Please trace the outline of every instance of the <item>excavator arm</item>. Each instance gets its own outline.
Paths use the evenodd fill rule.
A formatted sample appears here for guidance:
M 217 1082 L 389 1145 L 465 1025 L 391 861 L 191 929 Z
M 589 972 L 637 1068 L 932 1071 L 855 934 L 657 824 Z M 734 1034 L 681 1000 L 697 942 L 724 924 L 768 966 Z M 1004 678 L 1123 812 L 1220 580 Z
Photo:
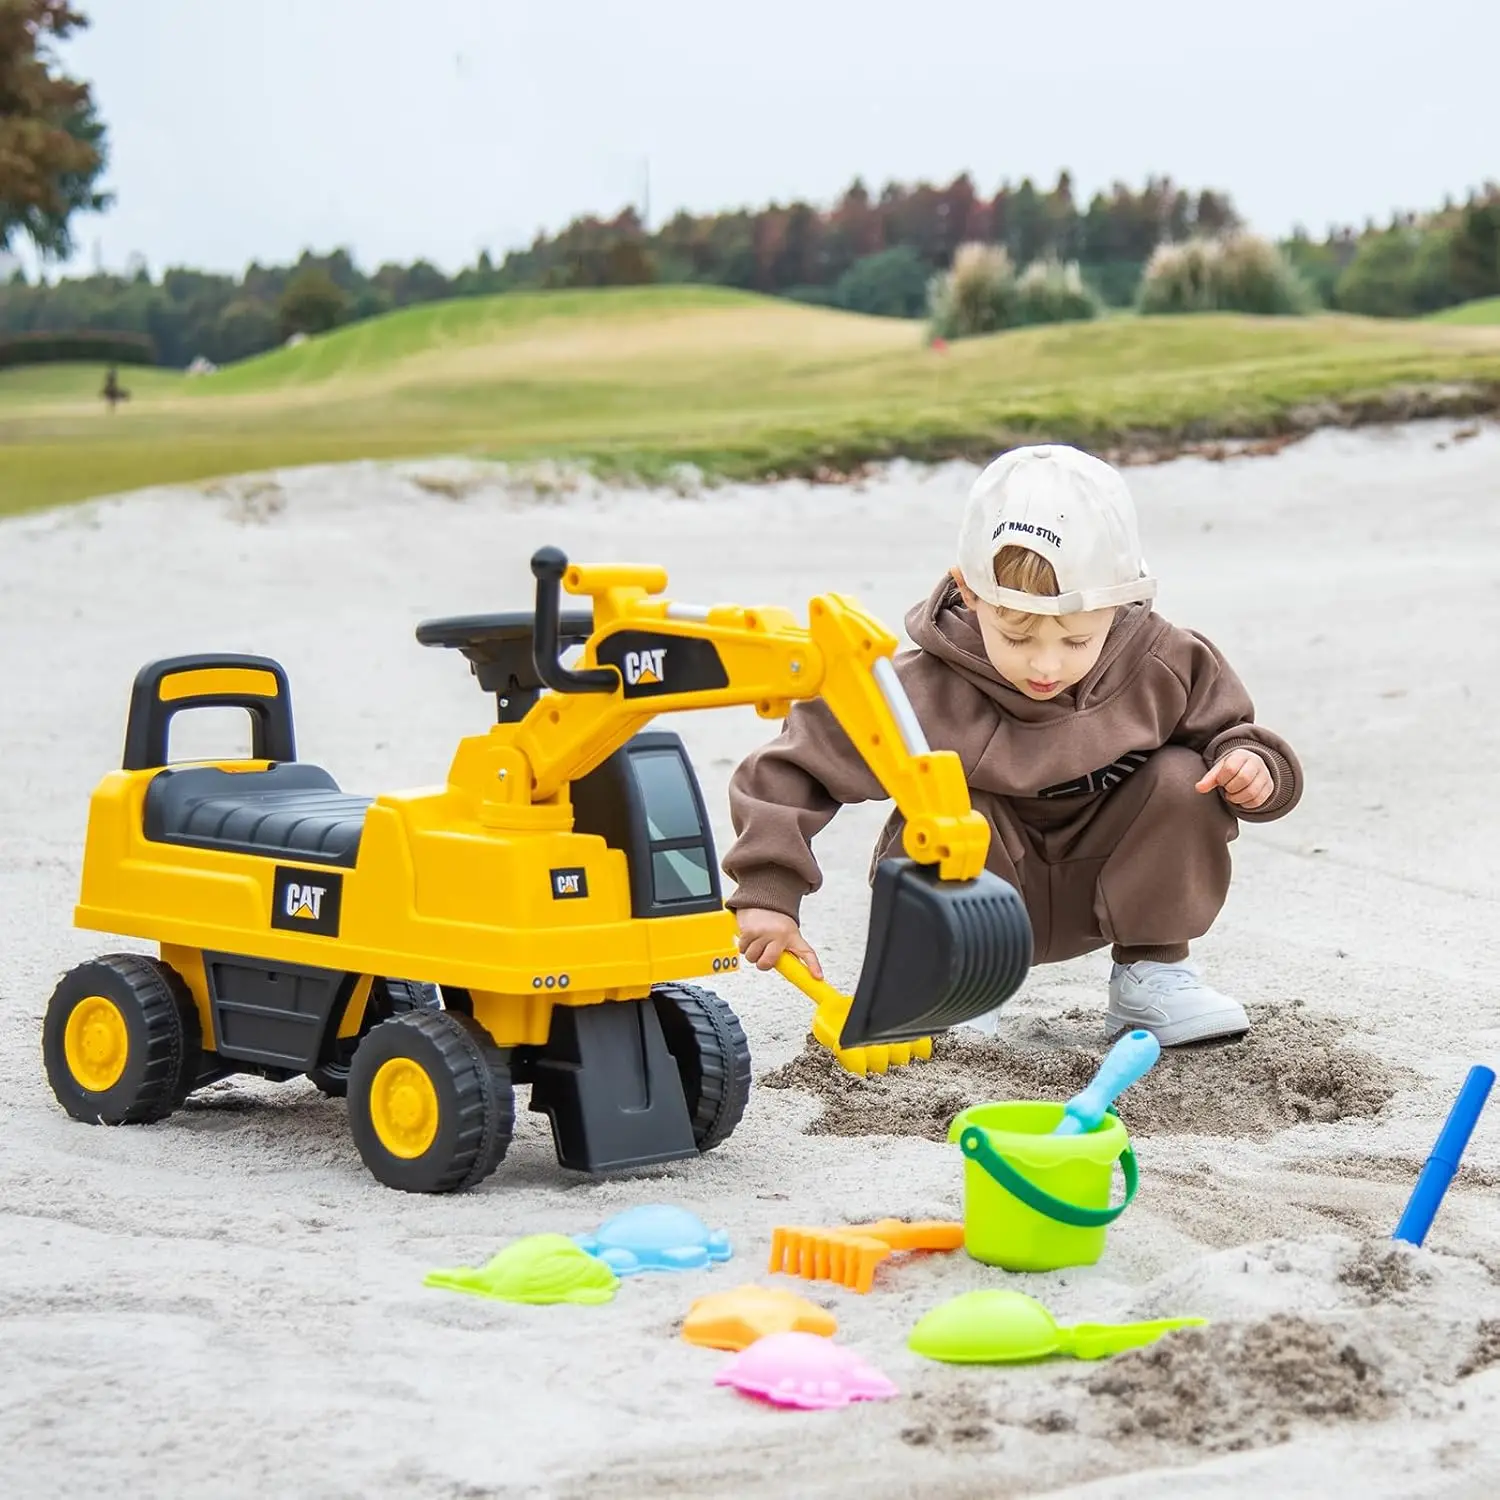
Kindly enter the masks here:
M 555 691 L 542 696 L 517 726 L 511 743 L 528 767 L 532 803 L 552 802 L 659 714 L 752 704 L 762 718 L 783 718 L 793 701 L 821 697 L 905 819 L 904 850 L 915 863 L 936 865 L 943 880 L 970 880 L 984 869 L 990 831 L 984 818 L 972 809 L 960 759 L 952 751 L 931 751 L 892 664 L 897 639 L 853 600 L 834 593 L 812 599 L 806 628 L 782 608 L 692 607 L 657 598 L 667 584 L 661 568 L 571 566 L 557 549 L 544 548 L 531 561 L 537 584 L 534 661 L 538 677 Z M 558 656 L 559 588 L 594 600 L 594 630 L 577 665 L 565 668 Z
M 794 702 L 821 697 L 904 818 L 904 859 L 887 857 L 875 869 L 864 963 L 852 997 L 813 977 L 799 961 L 784 952 L 776 969 L 816 1002 L 813 1033 L 852 1072 L 878 1071 L 930 1055 L 931 1033 L 995 1011 L 1023 982 L 1033 955 L 1029 919 L 1019 892 L 986 868 L 989 825 L 972 807 L 958 755 L 930 748 L 893 667 L 896 638 L 846 595 L 824 594 L 811 599 L 806 626 L 781 607 L 692 606 L 665 599 L 666 573 L 658 567 L 575 567 L 555 548 L 543 548 L 531 560 L 537 584 L 534 616 L 467 617 L 418 630 L 428 644 L 463 645 L 481 679 L 498 693 L 502 718 L 488 734 L 464 739 L 449 771 L 449 786 L 474 796 L 480 823 L 510 829 L 566 829 L 572 822 L 570 784 L 583 779 L 658 715 L 719 707 L 752 705 L 762 718 L 784 718 Z M 592 599 L 592 612 L 559 613 L 562 591 Z M 563 664 L 563 642 L 584 647 L 576 664 Z

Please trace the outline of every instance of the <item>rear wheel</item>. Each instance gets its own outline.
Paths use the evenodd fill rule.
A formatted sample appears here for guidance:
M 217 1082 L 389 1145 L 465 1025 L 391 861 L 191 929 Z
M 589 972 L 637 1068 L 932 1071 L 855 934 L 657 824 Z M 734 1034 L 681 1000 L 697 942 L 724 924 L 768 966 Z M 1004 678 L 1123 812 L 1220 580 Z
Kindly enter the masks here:
M 716 993 L 698 986 L 677 983 L 653 987 L 652 994 L 667 1046 L 678 1068 L 698 1150 L 705 1153 L 722 1143 L 738 1125 L 748 1101 L 751 1083 L 751 1056 L 745 1033 L 733 1010 Z
M 198 1072 L 203 1048 L 199 1014 L 185 982 L 168 964 L 141 954 L 109 954 L 77 966 L 62 977 L 50 998 L 43 1025 L 43 1056 L 48 1079 L 60 1104 L 73 1119 L 102 1124 L 146 1123 L 165 1118 L 181 1103 Z
M 467 1016 L 443 1011 L 414 1010 L 377 1024 L 360 1043 L 349 1069 L 348 1100 L 351 1133 L 366 1167 L 384 1185 L 408 1192 L 445 1193 L 473 1187 L 493 1171 L 508 1150 L 514 1123 L 513 1090 L 505 1057 L 479 1025 Z
M 398 1015 L 420 1010 L 439 1011 L 443 1008 L 440 992 L 436 985 L 405 980 L 377 978 L 373 982 L 357 1036 L 335 1039 L 336 1055 L 334 1059 L 311 1070 L 308 1075 L 321 1092 L 330 1097 L 344 1097 L 347 1092 L 350 1063 L 359 1044 L 375 1026 Z

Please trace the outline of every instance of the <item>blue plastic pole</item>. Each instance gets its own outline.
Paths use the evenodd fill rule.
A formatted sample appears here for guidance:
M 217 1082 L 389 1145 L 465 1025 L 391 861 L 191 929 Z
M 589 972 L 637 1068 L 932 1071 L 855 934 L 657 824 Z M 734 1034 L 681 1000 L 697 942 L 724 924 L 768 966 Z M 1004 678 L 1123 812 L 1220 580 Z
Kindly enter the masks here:
M 1471 1069 L 1449 1113 L 1439 1137 L 1420 1174 L 1392 1237 L 1421 1247 L 1442 1200 L 1458 1168 L 1461 1157 L 1496 1078 L 1495 1072 L 1487 1066 L 1475 1065 Z

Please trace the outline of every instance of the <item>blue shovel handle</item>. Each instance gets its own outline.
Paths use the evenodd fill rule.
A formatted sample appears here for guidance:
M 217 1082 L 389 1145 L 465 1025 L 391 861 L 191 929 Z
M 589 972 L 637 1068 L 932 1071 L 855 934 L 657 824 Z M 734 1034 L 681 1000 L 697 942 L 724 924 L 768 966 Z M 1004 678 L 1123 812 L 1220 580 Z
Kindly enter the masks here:
M 1066 1103 L 1064 1117 L 1052 1133 L 1059 1135 L 1072 1135 L 1091 1132 L 1097 1129 L 1117 1097 L 1149 1071 L 1160 1055 L 1160 1042 L 1149 1030 L 1136 1029 L 1121 1037 L 1104 1057 L 1094 1078 L 1089 1085 Z
M 1419 1177 L 1392 1237 L 1421 1247 L 1441 1202 L 1458 1168 L 1461 1158 L 1496 1077 L 1492 1069 L 1477 1064 L 1471 1068 Z

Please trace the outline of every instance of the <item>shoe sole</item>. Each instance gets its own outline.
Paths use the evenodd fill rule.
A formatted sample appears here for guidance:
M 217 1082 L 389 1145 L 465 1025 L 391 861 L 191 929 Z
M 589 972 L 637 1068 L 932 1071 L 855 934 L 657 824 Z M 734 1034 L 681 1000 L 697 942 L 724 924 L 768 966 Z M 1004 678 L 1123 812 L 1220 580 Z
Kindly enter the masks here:
M 1105 1026 L 1106 1040 L 1112 1041 L 1130 1030 L 1149 1029 L 1163 1048 L 1216 1039 L 1243 1036 L 1250 1028 L 1249 1020 L 1241 1008 L 1235 1007 L 1205 1014 L 1179 1023 L 1157 1027 L 1134 1020 L 1125 1020 L 1112 1013 L 1106 1013 Z

